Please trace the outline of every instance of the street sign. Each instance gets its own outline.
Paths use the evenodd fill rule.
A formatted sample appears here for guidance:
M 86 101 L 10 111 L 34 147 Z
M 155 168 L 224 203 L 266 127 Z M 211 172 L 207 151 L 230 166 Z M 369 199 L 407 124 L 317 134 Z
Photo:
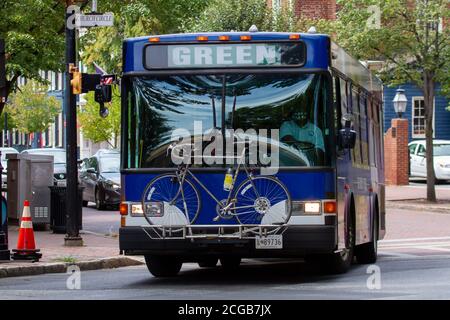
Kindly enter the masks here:
M 113 26 L 114 22 L 114 14 L 112 13 L 96 14 L 98 13 L 93 13 L 89 14 L 76 14 L 75 17 L 75 23 L 76 27 L 98 27 Z

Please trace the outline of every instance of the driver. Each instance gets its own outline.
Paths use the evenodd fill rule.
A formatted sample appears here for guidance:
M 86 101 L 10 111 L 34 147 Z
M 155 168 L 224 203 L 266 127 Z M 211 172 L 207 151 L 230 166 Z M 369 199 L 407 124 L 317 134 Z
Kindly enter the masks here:
M 280 129 L 280 140 L 286 143 L 290 144 L 299 145 L 300 149 L 302 149 L 302 143 L 307 143 L 313 145 L 315 149 L 319 149 L 323 152 L 325 151 L 323 135 L 321 130 L 315 125 L 309 121 L 308 112 L 302 108 L 301 109 L 294 111 L 292 115 L 291 120 L 283 122 Z M 306 146 L 305 148 L 311 148 Z

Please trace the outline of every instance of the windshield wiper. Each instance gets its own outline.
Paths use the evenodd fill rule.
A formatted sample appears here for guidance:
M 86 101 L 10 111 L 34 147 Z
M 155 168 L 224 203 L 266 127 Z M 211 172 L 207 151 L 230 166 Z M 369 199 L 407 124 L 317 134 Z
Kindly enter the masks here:
M 215 103 L 215 99 L 213 95 L 211 95 L 212 104 L 213 116 L 213 126 L 215 130 L 217 127 L 216 110 Z

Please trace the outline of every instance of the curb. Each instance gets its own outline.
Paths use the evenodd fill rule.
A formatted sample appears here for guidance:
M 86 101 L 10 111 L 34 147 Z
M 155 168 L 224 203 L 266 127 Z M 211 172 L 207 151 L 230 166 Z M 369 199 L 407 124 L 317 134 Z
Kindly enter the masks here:
M 450 214 L 450 209 L 449 207 L 445 207 L 421 205 L 416 205 L 406 204 L 401 201 L 397 200 L 393 200 L 395 201 L 386 201 L 386 208 L 390 208 L 401 209 L 416 211 L 423 211 L 425 210 L 429 212 L 434 212 L 439 213 Z
M 31 262 L 29 265 L 13 266 L 4 266 L 0 265 L 0 278 L 36 275 L 51 273 L 66 273 L 69 266 L 75 265 L 79 267 L 81 271 L 104 269 L 108 269 L 132 266 L 142 265 L 144 262 L 128 257 L 111 257 L 107 258 L 102 258 L 94 260 L 76 262 L 72 263 L 61 262 L 37 264 Z

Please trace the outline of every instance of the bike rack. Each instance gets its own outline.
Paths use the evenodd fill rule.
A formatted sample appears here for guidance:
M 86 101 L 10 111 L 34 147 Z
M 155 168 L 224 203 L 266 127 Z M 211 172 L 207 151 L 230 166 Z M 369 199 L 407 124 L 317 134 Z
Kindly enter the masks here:
M 151 240 L 184 240 L 189 239 L 194 242 L 197 239 L 205 239 L 209 240 L 222 239 L 230 239 L 247 240 L 254 239 L 257 237 L 266 237 L 269 235 L 279 235 L 284 233 L 288 227 L 287 223 L 282 225 L 181 225 L 177 226 L 149 225 L 141 226 L 144 231 Z

